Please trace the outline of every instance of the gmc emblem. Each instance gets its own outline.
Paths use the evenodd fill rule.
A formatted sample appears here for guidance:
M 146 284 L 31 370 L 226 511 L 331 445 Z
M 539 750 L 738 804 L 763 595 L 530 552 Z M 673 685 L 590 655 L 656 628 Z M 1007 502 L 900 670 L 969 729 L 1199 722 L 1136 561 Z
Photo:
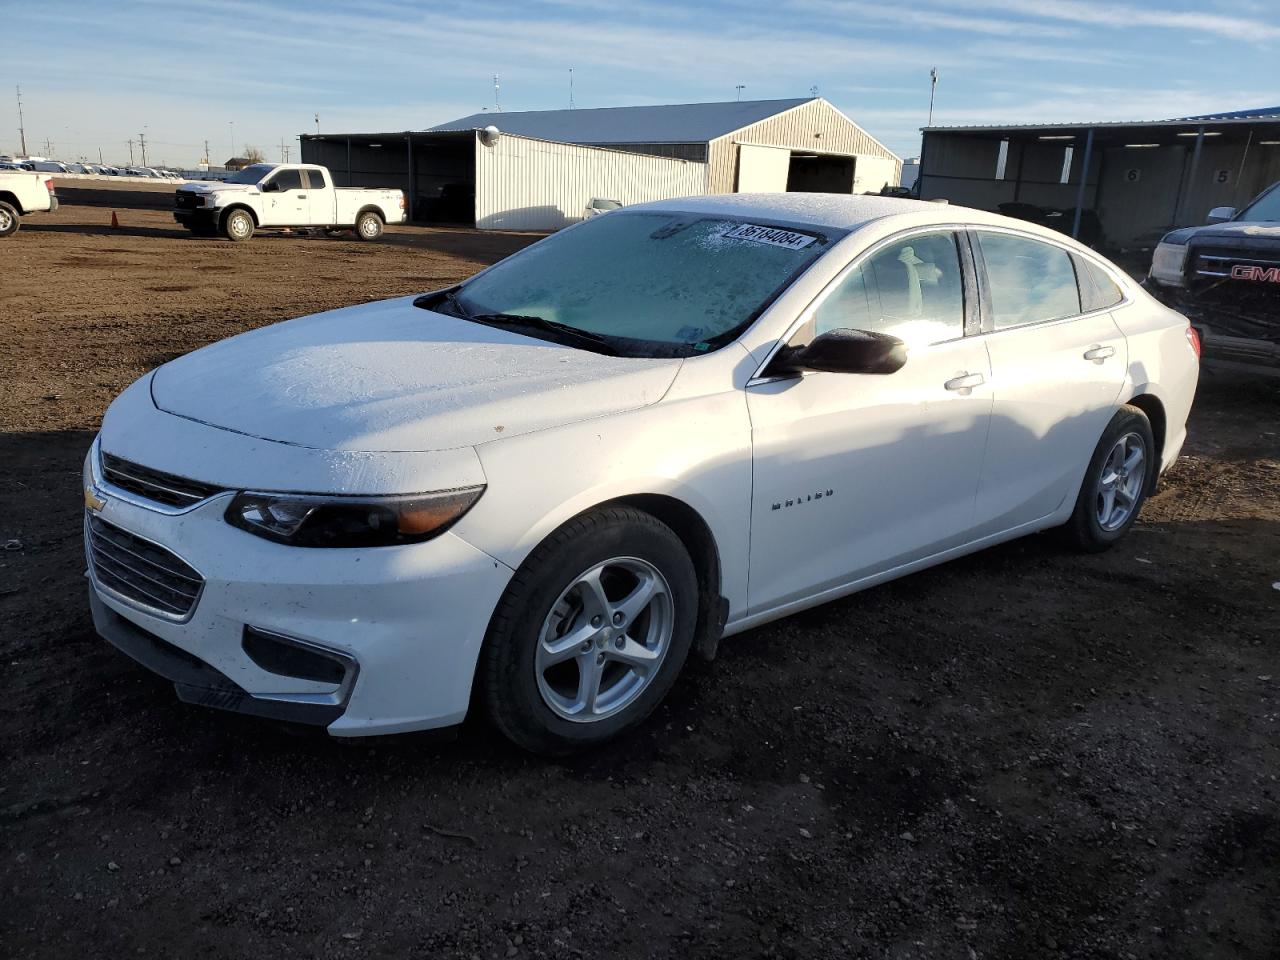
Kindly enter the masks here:
M 1233 265 L 1230 275 L 1232 279 L 1239 280 L 1262 282 L 1280 283 L 1280 267 L 1265 267 L 1254 265 Z

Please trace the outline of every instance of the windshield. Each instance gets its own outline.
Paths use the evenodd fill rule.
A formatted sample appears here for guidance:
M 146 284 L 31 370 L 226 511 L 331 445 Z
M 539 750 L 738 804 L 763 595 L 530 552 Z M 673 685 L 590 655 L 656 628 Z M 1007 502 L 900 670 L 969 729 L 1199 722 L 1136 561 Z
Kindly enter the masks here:
M 1241 221 L 1280 221 L 1280 184 L 1272 187 L 1234 219 Z
M 271 164 L 253 164 L 227 177 L 224 182 L 234 184 L 256 184 L 269 174 L 275 167 Z
M 611 217 L 594 218 L 547 239 L 503 261 L 462 286 L 456 294 L 459 307 L 473 317 L 499 314 L 534 317 L 608 339 L 621 353 L 639 356 L 688 356 L 718 348 L 736 338 L 790 282 L 823 253 L 844 232 L 803 227 L 783 228 L 732 218 L 673 212 L 620 211 Z

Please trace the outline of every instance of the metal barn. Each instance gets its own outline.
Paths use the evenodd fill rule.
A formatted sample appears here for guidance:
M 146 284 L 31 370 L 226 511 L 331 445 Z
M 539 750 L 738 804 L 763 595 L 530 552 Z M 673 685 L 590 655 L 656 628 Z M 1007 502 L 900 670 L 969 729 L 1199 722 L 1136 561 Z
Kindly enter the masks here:
M 543 140 L 507 133 L 470 130 L 302 136 L 302 162 L 322 164 L 330 168 L 337 186 L 397 187 L 406 193 L 411 221 L 473 225 L 483 229 L 544 231 L 558 229 L 582 219 L 587 204 L 595 197 L 615 200 L 627 205 L 705 192 L 706 164 L 686 160 Z
M 1244 205 L 1264 187 L 1280 179 L 1280 106 L 1232 113 L 1149 122 L 925 128 L 918 182 L 921 199 L 946 199 L 954 203 L 1031 218 L 1044 211 L 1065 230 L 1097 245 L 1122 250 L 1150 247 L 1169 229 L 1203 223 L 1211 207 Z
M 584 109 L 473 114 L 432 128 L 436 132 L 463 131 L 494 125 L 504 132 L 543 139 L 681 159 L 707 164 L 706 193 L 809 191 L 845 193 L 874 192 L 899 182 L 902 160 L 823 98 L 807 98 Z

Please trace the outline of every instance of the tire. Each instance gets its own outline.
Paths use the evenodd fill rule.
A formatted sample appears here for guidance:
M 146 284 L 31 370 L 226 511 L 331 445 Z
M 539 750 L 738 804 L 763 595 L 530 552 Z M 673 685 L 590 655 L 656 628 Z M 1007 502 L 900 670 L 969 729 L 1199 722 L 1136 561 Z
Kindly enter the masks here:
M 384 225 L 380 216 L 374 211 L 367 210 L 360 213 L 357 217 L 354 227 L 355 236 L 362 241 L 374 241 L 380 238 L 383 232 Z
M 516 573 L 494 612 L 481 656 L 480 691 L 488 716 L 503 734 L 520 747 L 542 756 L 563 756 L 601 744 L 641 724 L 670 691 L 688 655 L 696 625 L 699 587 L 693 563 L 680 540 L 670 528 L 647 513 L 624 506 L 595 509 L 565 524 L 537 547 Z M 644 585 L 654 589 L 651 597 L 644 601 Z M 596 696 L 583 695 L 596 682 Z
M 252 215 L 246 210 L 242 208 L 237 208 L 229 212 L 224 218 L 222 224 L 222 232 L 227 239 L 237 242 L 244 242 L 253 236 L 255 226 Z
M 0 201 L 0 238 L 9 236 L 17 232 L 20 226 L 20 213 L 14 206 L 4 201 Z
M 1125 405 L 1115 414 L 1105 430 L 1088 465 L 1072 517 L 1062 530 L 1074 546 L 1086 552 L 1100 552 L 1108 549 L 1125 536 L 1136 520 L 1147 496 L 1154 487 L 1158 463 L 1151 425 L 1146 415 L 1137 407 Z M 1117 472 L 1116 467 L 1123 462 L 1126 466 Z

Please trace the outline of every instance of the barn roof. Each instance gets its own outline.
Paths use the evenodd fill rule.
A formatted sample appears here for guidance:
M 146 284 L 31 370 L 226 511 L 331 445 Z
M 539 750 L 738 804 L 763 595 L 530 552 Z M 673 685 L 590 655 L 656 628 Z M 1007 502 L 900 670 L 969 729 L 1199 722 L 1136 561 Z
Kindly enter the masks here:
M 482 112 L 432 127 L 431 131 L 471 130 L 493 125 L 508 133 L 549 140 L 574 143 L 704 143 L 809 102 L 809 98 L 787 99 L 517 112 Z

